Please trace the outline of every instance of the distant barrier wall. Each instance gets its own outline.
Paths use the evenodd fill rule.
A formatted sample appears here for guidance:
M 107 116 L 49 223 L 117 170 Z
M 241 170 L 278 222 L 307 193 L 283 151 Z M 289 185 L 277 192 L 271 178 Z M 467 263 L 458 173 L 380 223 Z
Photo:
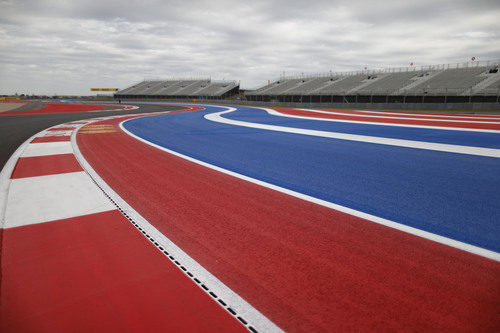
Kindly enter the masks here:
M 319 108 L 374 109 L 405 110 L 422 110 L 451 111 L 496 111 L 500 114 L 500 103 L 496 102 L 490 103 L 486 102 L 478 103 L 297 103 L 289 102 L 269 101 L 267 102 L 259 101 L 216 99 L 218 100 L 210 99 L 197 98 L 195 102 L 200 104 L 207 103 L 245 105 L 285 107 L 310 108 Z M 194 103 L 191 97 L 186 99 L 166 99 L 163 101 L 185 103 Z M 138 100 L 136 101 L 158 102 L 162 99 L 138 99 L 134 98 L 129 101 Z
M 423 93 L 421 94 L 345 94 L 323 95 L 246 95 L 247 100 L 257 102 L 277 102 L 300 103 L 389 103 L 477 103 L 496 103 L 500 102 L 500 93 L 496 94 L 485 94 L 463 95 L 429 94 Z
M 227 101 L 227 103 L 252 105 L 273 106 L 286 107 L 309 108 L 338 108 L 361 109 L 379 109 L 402 110 L 418 110 L 457 111 L 498 111 L 500 114 L 500 103 L 496 102 L 490 103 L 414 103 L 301 103 L 279 102 L 273 102 L 231 101 Z

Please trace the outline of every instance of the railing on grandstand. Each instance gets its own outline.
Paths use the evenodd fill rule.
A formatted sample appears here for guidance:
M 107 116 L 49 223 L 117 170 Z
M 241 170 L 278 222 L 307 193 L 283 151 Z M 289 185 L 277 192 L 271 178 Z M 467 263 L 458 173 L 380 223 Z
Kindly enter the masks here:
M 178 76 L 162 77 L 164 78 L 158 77 L 156 77 L 144 78 L 144 81 L 200 81 L 207 80 L 207 81 L 211 80 L 211 77 L 206 75 L 200 74 L 201 75 L 193 74 L 189 74 L 184 76 L 182 75 Z
M 425 95 L 442 96 L 496 96 L 500 95 L 500 88 L 495 88 L 483 89 L 479 92 L 473 92 L 472 87 L 465 90 L 461 88 L 423 88 L 415 90 L 407 91 L 402 90 L 398 91 L 391 90 L 387 91 L 380 91 L 382 90 L 372 91 L 351 92 L 346 91 L 331 93 L 321 93 L 303 94 L 303 96 L 310 95 L 336 95 L 347 96 L 364 95 L 368 96 L 373 95 L 397 95 L 401 96 L 405 95 L 410 96 L 421 96 Z M 287 95 L 286 93 L 281 95 Z
M 226 83 L 237 84 L 241 81 L 235 80 L 216 80 L 212 79 L 211 82 L 212 83 Z
M 163 78 L 158 77 L 150 78 L 144 78 L 144 80 L 138 83 L 141 83 L 147 81 L 202 81 L 209 81 L 212 83 L 220 83 L 237 84 L 241 81 L 238 80 L 212 79 L 211 76 L 196 75 L 193 75 L 189 76 L 174 76 Z

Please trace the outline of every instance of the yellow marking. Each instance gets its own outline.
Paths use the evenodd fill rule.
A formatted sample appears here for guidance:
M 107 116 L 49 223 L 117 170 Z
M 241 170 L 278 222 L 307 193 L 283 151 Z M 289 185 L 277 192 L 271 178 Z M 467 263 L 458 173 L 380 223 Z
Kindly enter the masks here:
M 89 125 L 82 127 L 80 131 L 84 131 L 101 130 L 115 130 L 115 126 L 111 125 Z
M 116 88 L 91 88 L 91 91 L 118 91 L 118 89 Z
M 103 131 L 109 131 L 116 132 L 116 129 L 114 125 L 88 125 L 81 128 L 79 132 L 84 132 Z
M 97 130 L 81 130 L 77 133 L 82 134 L 93 134 L 110 133 L 114 133 L 118 131 L 114 130 L 108 130 L 102 129 L 104 130 L 99 130 L 95 129 Z
M 78 133 L 83 134 L 94 134 L 113 133 L 118 132 L 115 126 L 114 125 L 106 124 L 97 125 L 99 124 L 95 125 L 87 125 L 80 129 Z
M 88 125 L 84 127 L 86 128 L 114 128 L 114 126 L 113 125 L 109 125 L 103 124 L 105 125 Z

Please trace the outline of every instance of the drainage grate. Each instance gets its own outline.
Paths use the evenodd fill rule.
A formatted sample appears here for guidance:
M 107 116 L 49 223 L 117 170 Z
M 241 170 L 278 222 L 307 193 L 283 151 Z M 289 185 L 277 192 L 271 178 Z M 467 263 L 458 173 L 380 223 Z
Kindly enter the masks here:
M 171 255 L 155 240 L 145 231 L 140 227 L 138 223 L 125 212 L 108 194 L 87 171 L 87 174 L 92 180 L 96 185 L 104 194 L 131 223 L 137 229 L 156 247 L 173 263 L 178 267 L 192 280 L 204 291 L 220 304 L 224 309 L 234 317 L 250 331 L 256 333 L 258 332 L 253 326 L 249 325 L 247 321 L 243 318 L 237 314 L 237 312 L 230 307 L 212 291 L 189 271 L 188 271 L 186 267 L 184 266 Z

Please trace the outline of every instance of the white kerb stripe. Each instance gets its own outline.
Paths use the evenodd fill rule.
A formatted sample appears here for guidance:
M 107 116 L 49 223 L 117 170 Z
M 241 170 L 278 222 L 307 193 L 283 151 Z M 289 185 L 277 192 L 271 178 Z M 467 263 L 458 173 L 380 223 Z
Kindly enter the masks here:
M 73 131 L 71 130 L 63 130 L 59 131 L 46 131 L 43 135 L 39 135 L 43 137 L 58 136 L 70 136 Z
M 4 227 L 5 219 L 5 213 L 7 205 L 8 195 L 9 190 L 11 182 L 10 178 L 12 173 L 19 158 L 24 151 L 27 146 L 39 133 L 37 133 L 24 142 L 21 146 L 19 146 L 6 163 L 3 168 L 0 172 L 0 229 Z
M 79 126 L 79 124 L 67 123 L 65 124 L 63 124 L 53 127 L 53 129 L 64 128 L 75 128 Z
M 26 148 L 21 157 L 27 157 L 44 156 L 53 155 L 68 154 L 72 154 L 73 152 L 70 141 L 65 142 L 58 142 L 36 143 L 30 143 Z
M 298 134 L 321 137 L 336 139 L 369 143 L 421 149 L 445 152 L 483 156 L 500 158 L 500 149 L 487 148 L 466 146 L 436 143 L 408 140 L 359 135 L 306 129 L 255 123 L 235 120 L 224 118 L 221 115 L 237 110 L 232 107 L 230 110 L 207 114 L 204 117 L 208 120 L 221 123 L 238 126 L 254 128 L 273 131 Z
M 117 209 L 104 195 L 97 187 L 86 173 L 82 171 L 77 172 L 26 178 L 12 179 L 8 194 L 4 228 L 8 228 L 40 223 L 69 218 L 112 210 Z

